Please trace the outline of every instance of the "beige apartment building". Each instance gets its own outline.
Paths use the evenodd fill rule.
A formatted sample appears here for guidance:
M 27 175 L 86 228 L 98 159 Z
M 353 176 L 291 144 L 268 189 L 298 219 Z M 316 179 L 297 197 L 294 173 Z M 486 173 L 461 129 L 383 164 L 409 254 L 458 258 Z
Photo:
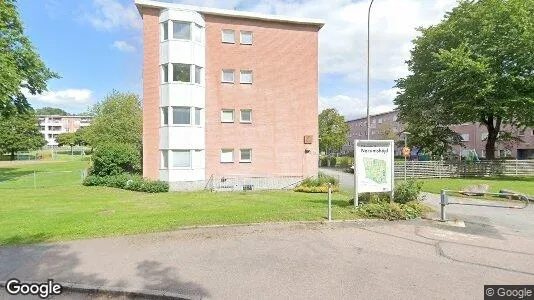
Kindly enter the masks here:
M 451 126 L 451 129 L 461 135 L 463 141 L 461 146 L 453 146 L 454 154 L 465 156 L 471 150 L 476 151 L 477 155 L 483 159 L 486 155 L 485 149 L 487 133 L 486 128 L 478 123 L 471 123 Z M 495 157 L 511 157 L 521 159 L 534 159 L 534 128 L 527 128 L 523 130 L 506 126 L 503 130 L 511 132 L 523 141 L 512 143 L 497 143 Z M 404 139 L 404 129 L 403 124 L 397 121 L 398 110 L 387 112 L 370 116 L 371 130 L 370 139 L 385 139 L 387 134 L 393 132 L 401 139 Z M 347 142 L 343 147 L 342 152 L 346 153 L 354 151 L 353 141 L 356 139 L 367 139 L 367 118 L 360 118 L 354 120 L 346 121 L 350 128 Z M 400 149 L 397 149 L 397 155 L 400 155 Z
M 90 125 L 92 118 L 89 116 L 69 116 L 47 115 L 38 115 L 39 130 L 44 136 L 47 142 L 47 146 L 53 147 L 58 145 L 55 139 L 59 134 L 63 133 L 76 132 L 78 129 L 86 127 Z
M 325 23 L 321 20 L 286 17 L 239 11 L 207 8 L 145 0 L 135 0 L 143 21 L 144 56 L 143 67 L 143 176 L 168 181 L 173 189 L 202 189 L 210 179 L 229 177 L 267 178 L 306 177 L 316 175 L 318 170 L 318 32 Z

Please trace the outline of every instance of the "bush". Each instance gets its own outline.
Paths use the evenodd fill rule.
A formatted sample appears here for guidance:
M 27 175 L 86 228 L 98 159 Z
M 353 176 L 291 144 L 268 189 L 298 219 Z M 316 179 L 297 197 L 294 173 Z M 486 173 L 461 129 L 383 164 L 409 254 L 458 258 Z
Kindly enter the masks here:
M 409 180 L 401 182 L 395 186 L 394 195 L 394 202 L 404 204 L 413 201 L 417 201 L 421 192 L 422 186 L 422 182 L 417 181 L 413 180 Z
M 124 144 L 117 144 L 113 145 L 110 144 L 99 147 L 92 156 L 93 163 L 89 173 L 92 175 L 101 176 L 118 175 L 124 173 L 140 174 L 141 170 L 141 158 L 140 149 L 132 145 Z
M 352 164 L 352 158 L 343 156 L 345 157 L 339 157 L 337 161 L 337 167 L 346 168 L 350 167 Z
M 165 192 L 169 192 L 169 186 L 167 182 L 156 180 L 151 180 L 145 179 L 138 175 L 124 174 L 120 174 L 120 175 L 102 176 L 91 175 L 86 177 L 83 182 L 83 185 L 88 186 L 104 186 L 123 189 L 135 191 L 152 193 Z
M 328 186 L 296 186 L 298 187 L 294 188 L 294 191 L 298 192 L 311 193 L 327 193 L 328 191 Z M 339 191 L 338 187 L 334 186 L 332 186 L 332 192 L 336 192 Z
M 332 183 L 332 191 L 339 191 L 339 180 L 332 176 L 327 175 L 319 171 L 317 178 L 306 178 L 293 190 L 299 192 L 322 193 L 326 193 L 328 190 L 328 183 Z
M 387 203 L 372 203 L 366 204 L 360 207 L 359 211 L 363 217 L 370 218 L 374 218 L 390 220 L 399 220 L 414 219 L 422 216 L 426 212 L 431 211 L 431 209 L 427 206 L 418 201 L 412 201 L 405 204 L 393 203 L 385 202 Z
M 320 165 L 321 167 L 325 167 L 327 166 L 327 162 L 328 158 L 326 156 L 322 156 L 320 159 Z

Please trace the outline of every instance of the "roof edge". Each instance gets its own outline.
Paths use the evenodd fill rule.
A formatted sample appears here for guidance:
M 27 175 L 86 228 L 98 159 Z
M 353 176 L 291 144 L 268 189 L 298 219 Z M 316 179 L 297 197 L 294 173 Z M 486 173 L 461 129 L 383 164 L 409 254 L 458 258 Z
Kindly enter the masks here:
M 141 8 L 146 7 L 164 9 L 175 9 L 189 11 L 194 11 L 205 14 L 251 19 L 278 22 L 299 24 L 315 26 L 320 29 L 325 25 L 325 21 L 321 19 L 317 19 L 293 17 L 266 14 L 242 11 L 223 9 L 211 8 L 188 5 L 149 0 L 135 0 L 135 4 L 141 14 Z

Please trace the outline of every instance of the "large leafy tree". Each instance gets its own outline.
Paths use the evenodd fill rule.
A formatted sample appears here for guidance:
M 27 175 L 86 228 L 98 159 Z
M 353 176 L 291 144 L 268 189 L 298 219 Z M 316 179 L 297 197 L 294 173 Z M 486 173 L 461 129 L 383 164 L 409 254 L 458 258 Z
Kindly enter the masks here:
M 10 152 L 11 160 L 15 160 L 15 153 L 19 151 L 26 151 L 39 149 L 45 145 L 46 141 L 43 134 L 39 130 L 38 120 L 32 110 L 22 113 L 16 113 L 8 115 L 0 115 L 0 153 Z
M 422 35 L 414 40 L 414 48 L 411 52 L 411 58 L 407 63 L 411 73 L 405 78 L 399 79 L 396 85 L 401 91 L 395 100 L 400 112 L 400 119 L 411 126 L 410 131 L 415 138 L 419 135 L 418 128 L 430 138 L 441 138 L 441 142 L 449 143 L 454 140 L 454 136 L 444 128 L 450 125 L 472 122 L 479 122 L 487 128 L 486 154 L 489 159 L 494 158 L 495 145 L 499 137 L 499 133 L 506 123 L 512 126 L 530 126 L 534 124 L 534 0 L 488 0 L 470 1 L 464 0 L 446 16 L 440 24 L 426 28 L 418 28 Z
M 39 94 L 47 90 L 46 83 L 50 78 L 59 78 L 58 74 L 53 72 L 47 68 L 36 52 L 28 38 L 24 34 L 23 25 L 16 10 L 15 0 L 2 0 L 0 3 L 0 113 L 5 115 L 28 110 L 30 106 L 23 92 L 27 92 L 34 95 Z
M 65 132 L 67 133 L 62 133 L 58 135 L 55 139 L 59 146 L 70 146 L 71 150 L 71 155 L 73 151 L 73 146 L 77 145 L 76 136 L 74 132 Z
M 142 114 L 141 101 L 137 95 L 130 93 L 122 93 L 113 91 L 102 101 L 98 103 L 93 107 L 94 117 L 90 125 L 84 129 L 84 138 L 90 145 L 96 148 L 102 145 L 109 144 L 129 144 L 141 147 L 142 139 Z
M 51 115 L 68 116 L 69 114 L 64 110 L 60 108 L 46 107 L 42 107 L 44 108 L 39 108 L 35 109 L 36 116 L 37 115 Z
M 349 125 L 345 123 L 344 117 L 339 114 L 336 109 L 330 108 L 322 111 L 319 115 L 319 145 L 320 151 L 324 152 L 328 155 L 335 151 L 339 151 L 346 142 L 349 129 Z

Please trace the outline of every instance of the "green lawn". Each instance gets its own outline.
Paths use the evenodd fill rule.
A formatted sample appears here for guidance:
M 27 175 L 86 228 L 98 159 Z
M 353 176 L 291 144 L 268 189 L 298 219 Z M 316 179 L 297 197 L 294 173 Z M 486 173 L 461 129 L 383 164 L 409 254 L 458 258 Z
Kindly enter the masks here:
M 80 185 L 79 170 L 87 166 L 87 161 L 70 161 L 16 166 L 0 167 L 0 244 L 14 244 L 61 240 L 170 230 L 185 226 L 216 224 L 233 224 L 270 221 L 323 220 L 326 215 L 327 203 L 325 194 L 310 194 L 287 191 L 251 192 L 203 192 L 148 194 L 103 187 L 85 187 Z M 348 203 L 350 195 L 336 192 L 333 196 L 333 219 L 354 219 L 359 217 L 357 212 Z M 33 171 L 37 170 L 38 188 L 33 188 Z M 46 171 L 72 171 L 59 173 L 42 173 Z
M 433 179 L 428 179 L 420 180 L 424 183 L 423 187 L 423 191 L 434 193 L 440 193 L 441 189 L 452 190 L 462 190 L 470 185 L 483 184 L 489 185 L 489 192 L 498 192 L 502 189 L 511 190 L 529 195 L 534 197 L 534 177 L 493 177 L 491 178 L 455 178 Z

